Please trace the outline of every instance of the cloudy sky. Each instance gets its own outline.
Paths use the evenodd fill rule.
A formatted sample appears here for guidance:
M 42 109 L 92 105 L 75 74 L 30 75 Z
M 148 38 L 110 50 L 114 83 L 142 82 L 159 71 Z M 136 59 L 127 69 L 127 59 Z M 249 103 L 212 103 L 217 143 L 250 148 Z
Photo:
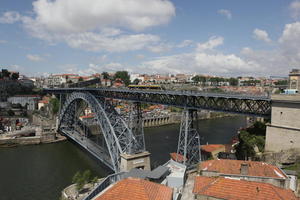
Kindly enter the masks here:
M 0 66 L 13 70 L 17 70 L 28 75 L 39 75 L 64 72 L 79 73 L 83 75 L 105 71 L 127 70 L 133 73 L 192 73 L 231 76 L 247 75 L 260 76 L 280 75 L 285 77 L 291 68 L 300 68 L 300 0 L 254 0 L 248 1 L 232 0 L 67 0 L 0 0 Z

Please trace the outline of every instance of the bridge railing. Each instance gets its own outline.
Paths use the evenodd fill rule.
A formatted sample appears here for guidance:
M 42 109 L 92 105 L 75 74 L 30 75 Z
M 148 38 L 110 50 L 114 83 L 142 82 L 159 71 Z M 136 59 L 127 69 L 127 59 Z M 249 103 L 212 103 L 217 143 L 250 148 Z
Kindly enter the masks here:
M 91 200 L 96 196 L 106 189 L 106 188 L 112 184 L 113 184 L 122 179 L 123 179 L 126 172 L 122 172 L 118 173 L 112 174 L 108 176 L 98 184 L 94 190 L 86 197 L 82 200 Z

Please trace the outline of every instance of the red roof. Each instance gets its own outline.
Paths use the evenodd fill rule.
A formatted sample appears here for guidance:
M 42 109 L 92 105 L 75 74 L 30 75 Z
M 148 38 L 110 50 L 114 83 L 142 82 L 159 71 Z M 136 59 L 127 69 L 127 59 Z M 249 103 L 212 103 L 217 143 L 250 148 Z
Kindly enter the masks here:
M 49 104 L 48 103 L 50 102 L 46 100 L 40 100 L 39 103 Z
M 201 145 L 201 150 L 208 152 L 212 152 L 219 149 L 225 149 L 225 145 L 219 144 L 209 144 L 207 145 Z
M 166 186 L 148 181 L 142 180 L 143 179 L 132 178 L 128 178 L 122 180 L 118 182 L 98 197 L 97 196 L 96 200 L 117 200 L 115 199 L 122 200 L 172 200 L 172 189 Z
M 240 180 L 235 180 L 221 177 L 217 178 L 208 177 L 200 176 L 196 176 L 195 180 L 193 192 L 195 194 L 213 197 L 221 199 L 234 200 L 242 200 L 240 199 L 247 200 L 299 200 L 291 190 L 285 189 L 280 188 L 268 183 L 263 183 L 250 181 Z
M 171 159 L 175 161 L 182 162 L 185 160 L 187 160 L 183 155 L 175 153 L 170 153 Z M 177 159 L 178 157 L 178 161 Z
M 275 178 L 287 178 L 285 174 L 277 167 L 264 162 L 251 161 L 233 160 L 228 160 L 222 159 L 220 160 L 211 160 L 200 163 L 200 170 L 207 171 L 213 171 L 224 174 L 231 174 L 240 175 L 241 173 L 241 165 L 244 164 L 248 164 L 249 168 L 248 169 L 248 176 L 270 177 Z
M 83 119 L 94 118 L 95 115 L 93 113 L 86 115 L 80 117 Z

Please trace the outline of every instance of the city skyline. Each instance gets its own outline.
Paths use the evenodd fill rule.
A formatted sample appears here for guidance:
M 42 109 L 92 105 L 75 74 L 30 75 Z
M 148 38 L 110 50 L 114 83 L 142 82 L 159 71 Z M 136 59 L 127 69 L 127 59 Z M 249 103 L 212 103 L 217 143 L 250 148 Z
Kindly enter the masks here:
M 300 21 L 300 0 L 286 1 L 277 0 L 242 2 L 234 0 L 226 1 L 200 1 L 192 0 L 187 3 L 177 0 L 161 0 L 143 1 L 131 0 L 130 5 L 119 0 L 87 1 L 80 1 L 56 0 L 52 1 L 40 0 L 28 0 L 19 2 L 15 0 L 3 0 L 0 4 L 0 49 L 1 67 L 20 72 L 29 75 L 43 75 L 53 73 L 76 73 L 84 75 L 105 71 L 127 70 L 132 73 L 172 73 L 203 74 L 225 76 L 253 76 L 286 75 L 293 68 L 299 68 L 300 58 Z

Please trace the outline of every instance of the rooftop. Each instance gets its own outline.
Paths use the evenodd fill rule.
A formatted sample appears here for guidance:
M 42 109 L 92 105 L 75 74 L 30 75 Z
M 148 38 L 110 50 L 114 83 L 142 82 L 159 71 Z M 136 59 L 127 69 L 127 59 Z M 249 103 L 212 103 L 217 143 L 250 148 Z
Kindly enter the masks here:
M 170 153 L 170 156 L 172 160 L 176 161 L 178 157 L 178 162 L 184 162 L 182 161 L 186 160 L 186 158 L 184 158 L 184 156 L 180 154 L 174 153 Z
M 244 164 L 248 164 L 248 176 L 268 177 L 275 178 L 280 178 L 284 179 L 287 178 L 285 174 L 277 167 L 264 162 L 251 161 L 233 160 L 222 159 L 220 160 L 211 160 L 203 162 L 200 165 L 200 170 L 205 171 L 212 171 L 224 174 L 239 175 L 241 175 L 241 165 Z
M 200 176 L 196 176 L 195 180 L 193 192 L 195 194 L 213 197 L 222 199 L 233 200 L 237 200 L 241 199 L 246 200 L 281 200 L 285 199 L 294 200 L 298 200 L 298 199 L 291 190 L 285 189 L 280 188 L 268 183 L 253 182 L 249 181 L 241 180 L 235 180 L 221 177 L 217 178 L 208 177 Z
M 118 182 L 107 190 L 102 194 L 98 197 L 97 196 L 96 200 L 116 200 L 114 199 L 123 200 L 131 200 L 135 199 L 142 200 L 171 200 L 172 198 L 173 193 L 172 189 L 166 186 L 148 181 L 142 180 L 143 179 L 131 178 L 127 178 Z
M 225 150 L 225 145 L 219 144 L 209 144 L 207 145 L 201 145 L 201 150 L 205 151 L 206 152 L 212 152 L 219 149 L 224 148 Z

